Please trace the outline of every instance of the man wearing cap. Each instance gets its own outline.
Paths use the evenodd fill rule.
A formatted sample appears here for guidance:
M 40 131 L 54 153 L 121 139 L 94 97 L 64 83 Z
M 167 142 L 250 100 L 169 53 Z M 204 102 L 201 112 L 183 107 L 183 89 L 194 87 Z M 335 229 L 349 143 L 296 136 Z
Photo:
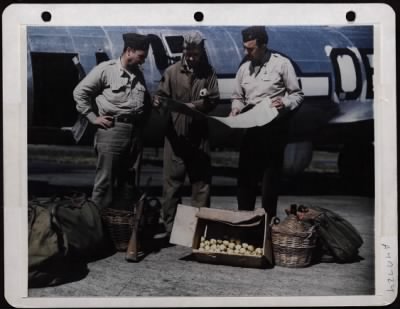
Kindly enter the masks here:
M 192 186 L 192 206 L 203 207 L 209 207 L 210 201 L 211 166 L 209 152 L 209 138 L 207 122 L 205 118 L 198 119 L 188 115 L 172 111 L 169 116 L 164 146 L 163 216 L 166 232 L 164 236 L 168 237 L 171 231 L 178 204 L 181 200 L 182 188 L 187 173 Z M 183 49 L 183 56 L 181 60 L 167 68 L 158 87 L 153 105 L 158 107 L 162 98 L 170 98 L 183 102 L 191 108 L 206 113 L 214 109 L 219 99 L 219 92 L 217 78 L 214 70 L 209 63 L 204 48 L 204 40 L 199 32 L 192 32 L 184 36 Z
M 276 215 L 280 176 L 283 163 L 284 151 L 287 142 L 288 122 L 293 113 L 303 101 L 303 95 L 298 83 L 295 71 L 290 60 L 277 53 L 272 52 L 267 48 L 268 36 L 264 26 L 251 26 L 242 31 L 243 44 L 246 52 L 246 59 L 241 65 L 236 75 L 234 90 L 232 96 L 232 103 L 231 116 L 235 116 L 268 98 L 271 100 L 271 106 L 277 109 L 279 114 L 273 121 L 261 127 L 254 127 L 247 130 L 243 138 L 240 150 L 238 182 L 238 192 L 237 197 L 239 210 L 253 210 L 255 206 L 258 182 L 262 180 L 262 205 L 270 218 Z
M 123 34 L 124 45 L 123 52 L 119 59 L 103 62 L 96 66 L 76 87 L 73 93 L 78 112 L 86 116 L 91 123 L 97 127 L 95 138 L 95 148 L 97 159 L 95 181 L 91 199 L 101 208 L 108 207 L 122 208 L 129 207 L 134 198 L 134 194 L 137 182 L 142 151 L 141 138 L 141 130 L 151 110 L 151 103 L 143 75 L 139 66 L 144 63 L 147 56 L 149 44 L 146 36 L 133 33 Z

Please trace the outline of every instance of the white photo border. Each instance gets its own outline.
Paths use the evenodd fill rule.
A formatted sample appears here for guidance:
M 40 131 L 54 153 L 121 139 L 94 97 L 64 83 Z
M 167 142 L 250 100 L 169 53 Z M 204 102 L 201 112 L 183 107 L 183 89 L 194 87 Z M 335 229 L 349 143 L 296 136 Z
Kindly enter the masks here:
M 398 261 L 397 238 L 397 190 L 396 83 L 395 14 L 391 7 L 385 4 L 303 4 L 229 4 L 229 14 L 225 14 L 228 3 L 218 4 L 14 4 L 6 8 L 3 14 L 3 70 L 4 194 L 4 236 L 5 298 L 11 305 L 18 307 L 199 307 L 210 306 L 214 307 L 293 306 L 302 306 L 385 305 L 393 302 L 397 295 Z M 375 157 L 375 296 L 289 297 L 181 297 L 177 300 L 171 297 L 123 297 L 119 298 L 103 297 L 89 298 L 61 297 L 41 298 L 28 297 L 27 274 L 27 158 L 27 58 L 26 26 L 140 26 L 162 25 L 181 26 L 215 26 L 264 24 L 269 25 L 374 25 L 374 79 Z M 388 279 L 387 256 L 389 252 L 394 266 L 395 292 L 388 292 Z M 356 22 L 347 22 L 345 13 L 351 10 L 357 13 Z M 203 23 L 195 22 L 193 16 L 196 11 L 202 11 L 205 17 Z M 51 12 L 52 20 L 45 24 L 40 16 L 43 11 Z

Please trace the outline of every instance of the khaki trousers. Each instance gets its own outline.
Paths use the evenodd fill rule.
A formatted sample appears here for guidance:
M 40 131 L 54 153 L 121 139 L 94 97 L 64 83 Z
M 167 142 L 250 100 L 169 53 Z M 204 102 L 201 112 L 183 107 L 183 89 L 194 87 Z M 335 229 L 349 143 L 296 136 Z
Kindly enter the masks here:
M 94 186 L 92 194 L 92 199 L 100 208 L 109 207 L 120 209 L 132 209 L 134 203 L 139 193 L 137 186 L 139 184 L 140 166 L 142 155 L 142 145 L 141 140 L 132 124 L 122 123 L 116 122 L 113 128 L 106 129 L 98 129 L 95 136 L 95 150 L 97 154 L 97 162 Z
M 211 167 L 209 152 L 198 148 L 192 147 L 189 142 L 182 140 L 178 142 L 174 141 L 172 146 L 170 140 L 166 137 L 164 147 L 164 168 L 163 191 L 163 203 L 162 207 L 163 213 L 163 218 L 167 232 L 171 232 L 178 204 L 181 203 L 182 189 L 187 174 L 192 187 L 192 199 L 191 206 L 198 207 L 210 207 L 210 201 Z

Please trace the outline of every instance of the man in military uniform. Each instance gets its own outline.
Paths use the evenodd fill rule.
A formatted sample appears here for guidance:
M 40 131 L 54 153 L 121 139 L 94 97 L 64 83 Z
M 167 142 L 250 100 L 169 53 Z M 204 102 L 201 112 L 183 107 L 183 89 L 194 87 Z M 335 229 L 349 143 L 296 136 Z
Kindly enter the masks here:
M 209 207 L 210 201 L 211 166 L 209 152 L 209 139 L 207 119 L 194 117 L 179 112 L 171 112 L 169 117 L 164 146 L 164 159 L 163 208 L 163 217 L 167 233 L 163 234 L 168 238 L 172 228 L 177 206 L 181 199 L 181 191 L 187 173 L 192 186 L 192 206 L 201 207 Z M 181 60 L 167 68 L 158 87 L 153 105 L 158 107 L 162 98 L 170 98 L 183 102 L 191 108 L 206 113 L 210 112 L 216 105 L 219 99 L 219 93 L 216 73 L 209 63 L 204 48 L 204 40 L 199 32 L 192 32 L 184 36 L 183 56 Z
M 123 52 L 119 59 L 103 62 L 94 68 L 76 87 L 73 93 L 78 112 L 86 116 L 91 123 L 97 127 L 95 138 L 95 148 L 97 155 L 97 162 L 95 180 L 92 196 L 92 200 L 101 208 L 110 207 L 120 208 L 130 207 L 134 197 L 134 191 L 137 184 L 142 151 L 141 130 L 151 110 L 151 104 L 143 75 L 139 66 L 144 63 L 147 56 L 149 44 L 146 36 L 133 33 L 123 34 L 124 46 Z M 95 103 L 91 104 L 93 98 Z
M 285 147 L 287 143 L 288 133 L 288 122 L 293 112 L 303 102 L 303 94 L 299 86 L 295 72 L 290 60 L 277 53 L 272 52 L 267 48 L 268 36 L 264 26 L 253 26 L 242 30 L 243 45 L 246 52 L 246 60 L 240 67 L 236 75 L 234 90 L 232 96 L 232 103 L 231 116 L 235 116 L 254 105 L 269 99 L 271 100 L 271 106 L 277 109 L 280 114 L 271 122 L 261 127 L 255 127 L 248 129 L 244 135 L 240 151 L 238 183 L 238 209 L 243 210 L 254 210 L 258 184 L 262 179 L 262 205 L 271 219 L 276 214 L 279 185 Z

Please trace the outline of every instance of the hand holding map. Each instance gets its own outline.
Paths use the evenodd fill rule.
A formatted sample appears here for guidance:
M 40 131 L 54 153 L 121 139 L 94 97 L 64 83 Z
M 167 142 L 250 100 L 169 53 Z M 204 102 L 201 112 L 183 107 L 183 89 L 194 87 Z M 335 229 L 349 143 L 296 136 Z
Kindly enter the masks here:
M 213 116 L 209 116 L 195 109 L 191 108 L 184 103 L 168 98 L 163 98 L 160 102 L 160 108 L 164 110 L 168 108 L 169 110 L 180 113 L 195 117 L 205 117 L 213 119 L 218 121 L 232 128 L 249 128 L 258 126 L 262 126 L 272 121 L 278 114 L 277 108 L 271 107 L 271 101 L 269 98 L 257 104 L 251 109 L 245 112 L 235 116 L 221 117 Z
M 243 113 L 239 114 L 235 116 L 221 117 L 211 116 L 211 118 L 215 119 L 232 128 L 249 128 L 258 126 L 262 126 L 272 121 L 278 114 L 277 108 L 271 107 L 271 101 L 268 97 L 267 99 L 257 104 L 249 110 Z

